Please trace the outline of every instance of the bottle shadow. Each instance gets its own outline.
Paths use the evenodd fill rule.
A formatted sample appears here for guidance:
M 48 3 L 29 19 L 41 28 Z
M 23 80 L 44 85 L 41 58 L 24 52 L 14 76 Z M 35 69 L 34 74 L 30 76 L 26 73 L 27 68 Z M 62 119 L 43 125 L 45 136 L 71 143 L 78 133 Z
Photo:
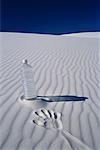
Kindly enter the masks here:
M 59 96 L 37 96 L 37 100 L 42 100 L 48 102 L 64 102 L 77 101 L 84 101 L 89 98 L 87 97 L 80 96 L 66 95 L 61 95 L 63 96 L 57 95 Z
M 57 103 L 62 102 L 69 102 L 73 101 L 74 102 L 84 101 L 89 98 L 85 97 L 73 96 L 72 95 L 68 96 L 70 95 L 65 95 L 59 96 L 61 95 L 53 96 L 38 96 L 34 99 L 35 98 L 31 99 L 25 99 L 23 95 L 20 97 L 18 98 L 20 99 L 18 99 L 21 105 L 22 104 L 24 106 L 28 107 L 34 110 L 42 108 L 46 108 L 48 105 L 49 104 L 55 102 L 59 102 Z

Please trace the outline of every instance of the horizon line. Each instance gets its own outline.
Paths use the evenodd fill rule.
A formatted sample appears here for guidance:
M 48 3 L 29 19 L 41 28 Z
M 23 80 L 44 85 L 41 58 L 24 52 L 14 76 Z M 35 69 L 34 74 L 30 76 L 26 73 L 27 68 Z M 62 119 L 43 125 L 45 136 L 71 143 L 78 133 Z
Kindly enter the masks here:
M 100 32 L 100 30 L 92 30 L 86 31 L 88 30 L 84 31 L 80 31 L 72 32 L 58 33 L 46 32 L 38 32 L 24 31 L 12 31 L 0 30 L 0 32 L 4 32 L 17 33 L 23 33 L 36 34 L 40 34 L 53 35 L 62 35 L 71 34 L 80 33 L 93 32 Z

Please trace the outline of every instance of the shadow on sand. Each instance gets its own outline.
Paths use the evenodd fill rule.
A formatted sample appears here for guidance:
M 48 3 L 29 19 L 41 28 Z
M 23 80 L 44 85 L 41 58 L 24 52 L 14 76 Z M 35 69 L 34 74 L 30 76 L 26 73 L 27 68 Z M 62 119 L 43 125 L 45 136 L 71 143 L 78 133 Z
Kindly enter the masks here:
M 61 96 L 57 95 L 59 96 L 37 96 L 37 100 L 42 100 L 48 102 L 60 102 L 67 101 L 65 102 L 72 101 L 84 101 L 89 98 L 85 97 L 73 96 L 69 95 L 71 96 L 65 95 Z
M 32 99 L 25 99 L 24 96 L 19 97 L 19 101 L 21 104 L 34 110 L 42 108 L 46 108 L 48 105 L 49 104 L 55 102 L 72 102 L 70 101 L 77 102 L 84 101 L 89 98 L 85 97 L 73 96 L 69 95 L 71 96 L 65 95 L 61 96 L 57 95 L 59 96 L 38 96 Z

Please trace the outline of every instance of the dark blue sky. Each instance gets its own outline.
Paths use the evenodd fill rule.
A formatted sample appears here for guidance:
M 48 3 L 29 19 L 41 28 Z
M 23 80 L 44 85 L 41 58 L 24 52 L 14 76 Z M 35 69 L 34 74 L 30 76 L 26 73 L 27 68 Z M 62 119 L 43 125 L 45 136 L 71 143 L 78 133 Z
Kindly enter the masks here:
M 100 0 L 1 0 L 1 31 L 20 32 L 25 32 L 42 33 L 59 34 L 77 32 L 96 31 L 100 31 Z

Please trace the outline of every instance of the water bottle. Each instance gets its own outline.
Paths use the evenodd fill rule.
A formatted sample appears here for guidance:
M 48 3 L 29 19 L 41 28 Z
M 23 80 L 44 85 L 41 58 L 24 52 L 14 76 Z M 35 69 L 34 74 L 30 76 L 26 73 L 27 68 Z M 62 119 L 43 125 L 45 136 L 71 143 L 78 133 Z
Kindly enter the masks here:
M 29 65 L 27 59 L 25 59 L 24 61 L 23 59 L 22 72 L 22 79 L 24 94 L 24 98 L 27 100 L 35 100 L 37 97 L 36 89 L 34 80 L 33 71 L 31 65 Z

